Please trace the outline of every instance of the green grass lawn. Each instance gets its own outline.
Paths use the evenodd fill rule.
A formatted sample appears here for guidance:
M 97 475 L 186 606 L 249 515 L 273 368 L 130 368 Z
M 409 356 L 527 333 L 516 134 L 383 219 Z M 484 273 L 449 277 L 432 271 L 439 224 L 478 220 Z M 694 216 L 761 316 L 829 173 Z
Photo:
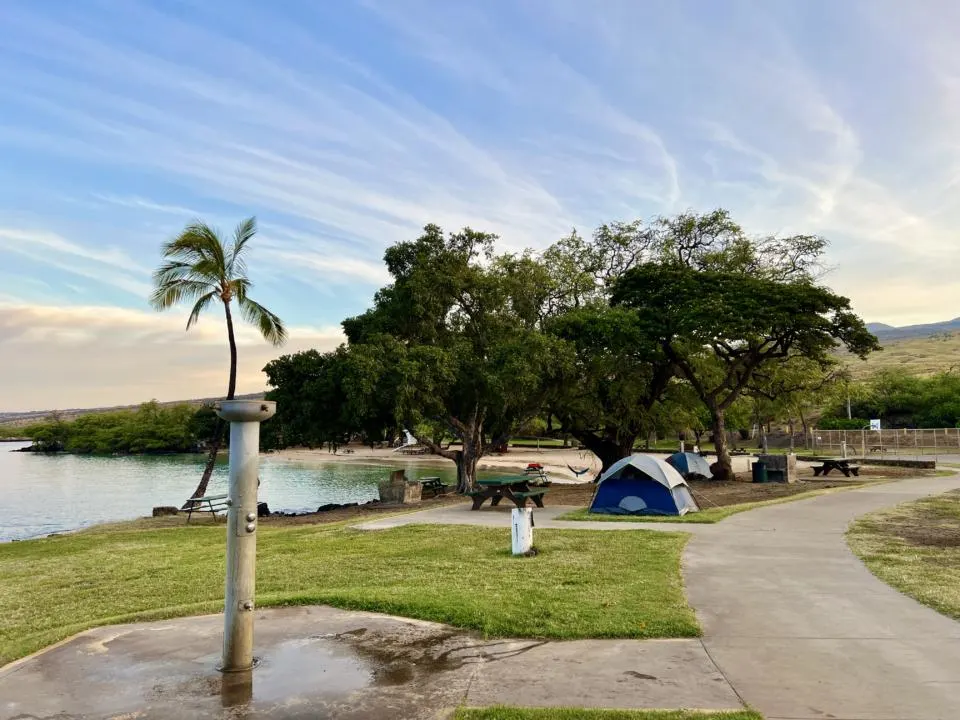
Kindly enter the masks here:
M 851 483 L 842 487 L 814 489 L 792 495 L 765 500 L 707 508 L 695 513 L 688 513 L 682 516 L 640 515 L 614 515 L 590 512 L 587 507 L 559 515 L 556 520 L 616 522 L 636 522 L 640 523 L 657 522 L 686 523 L 715 523 L 737 513 L 762 507 L 790 502 L 838 491 L 844 491 L 871 483 Z
M 762 716 L 753 711 L 711 712 L 704 712 L 693 710 L 614 710 L 563 708 L 515 708 L 498 706 L 489 708 L 477 709 L 461 708 L 454 714 L 454 720 L 763 720 Z
M 366 533 L 341 526 L 301 525 L 284 527 L 260 526 L 258 549 L 257 601 L 259 606 L 316 604 L 383 612 L 445 623 L 495 636 L 562 638 L 641 638 L 697 636 L 700 630 L 684 596 L 680 572 L 680 554 L 688 536 L 682 534 L 537 530 L 537 557 L 511 557 L 508 530 L 457 526 L 412 526 Z M 225 533 L 223 524 L 155 530 L 121 525 L 51 538 L 0 545 L 0 665 L 92 626 L 222 611 Z
M 877 577 L 917 600 L 955 619 L 960 619 L 960 492 L 952 492 L 903 504 L 891 509 L 869 514 L 855 521 L 846 537 L 851 548 Z

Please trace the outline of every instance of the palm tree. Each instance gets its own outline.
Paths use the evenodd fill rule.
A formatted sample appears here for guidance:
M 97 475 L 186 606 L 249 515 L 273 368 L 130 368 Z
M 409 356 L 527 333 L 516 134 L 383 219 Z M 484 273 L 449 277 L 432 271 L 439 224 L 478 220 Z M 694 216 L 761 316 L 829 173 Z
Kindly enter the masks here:
M 165 262 L 154 272 L 153 279 L 155 288 L 150 298 L 151 305 L 158 311 L 166 310 L 187 300 L 194 303 L 186 324 L 187 331 L 196 323 L 201 313 L 212 303 L 219 300 L 224 306 L 230 355 L 230 369 L 226 399 L 231 401 L 236 393 L 237 351 L 231 305 L 235 300 L 244 320 L 256 326 L 266 340 L 277 346 L 285 342 L 287 334 L 282 319 L 247 296 L 252 284 L 247 275 L 244 250 L 256 233 L 256 220 L 252 216 L 239 224 L 229 245 L 208 225 L 199 221 L 190 224 L 174 239 L 164 244 L 162 251 Z M 225 424 L 218 420 L 207 464 L 193 497 L 199 497 L 205 494 L 224 435 Z

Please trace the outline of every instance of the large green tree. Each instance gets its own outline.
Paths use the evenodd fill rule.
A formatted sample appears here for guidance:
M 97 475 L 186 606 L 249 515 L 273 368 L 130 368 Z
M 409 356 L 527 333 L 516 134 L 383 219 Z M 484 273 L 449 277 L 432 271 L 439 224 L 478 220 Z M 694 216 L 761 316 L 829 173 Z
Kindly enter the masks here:
M 688 381 L 711 414 L 718 464 L 715 474 L 720 480 L 733 477 L 726 433 L 726 413 L 745 393 L 757 375 L 798 355 L 826 365 L 837 344 L 862 357 L 878 347 L 876 338 L 868 332 L 862 320 L 851 311 L 849 300 L 813 283 L 807 278 L 792 279 L 753 271 L 700 269 L 678 262 L 655 262 L 634 268 L 621 276 L 613 295 L 613 303 L 634 309 L 648 336 L 656 339 L 681 375 Z
M 382 342 L 350 346 L 343 345 L 331 352 L 323 353 L 313 350 L 283 356 L 268 363 L 264 369 L 271 389 L 267 395 L 268 399 L 277 401 L 277 415 L 265 429 L 264 443 L 267 448 L 297 445 L 314 446 L 326 444 L 333 450 L 355 438 L 371 443 L 392 439 L 398 433 L 393 378 L 385 372 L 384 349 Z
M 478 461 L 490 448 L 500 446 L 517 426 L 540 411 L 552 386 L 552 379 L 565 361 L 564 344 L 540 329 L 548 282 L 542 266 L 527 256 L 494 255 L 494 236 L 467 229 L 447 235 L 436 225 L 427 225 L 419 238 L 390 247 L 384 257 L 393 282 L 377 292 L 372 309 L 343 323 L 351 354 L 362 346 L 378 350 L 366 353 L 372 367 L 379 365 L 379 376 L 372 385 L 380 395 L 391 398 L 398 423 L 419 434 L 416 439 L 457 464 L 459 490 L 472 490 Z M 443 447 L 437 440 L 445 433 L 459 441 L 457 447 Z
M 547 330 L 568 344 L 571 360 L 564 368 L 565 374 L 550 398 L 550 411 L 562 424 L 562 431 L 569 433 L 601 460 L 601 472 L 620 459 L 631 454 L 638 438 L 663 425 L 664 396 L 673 383 L 674 369 L 658 343 L 646 334 L 635 314 L 623 308 L 609 307 L 609 295 L 618 278 L 633 266 L 650 260 L 655 248 L 655 232 L 641 221 L 609 223 L 599 226 L 588 239 L 575 232 L 548 248 L 541 257 L 548 281 L 544 312 Z
M 229 350 L 229 376 L 226 399 L 231 400 L 235 395 L 237 371 L 237 352 L 232 309 L 235 303 L 243 319 L 256 326 L 264 338 L 275 345 L 282 345 L 286 338 L 286 330 L 280 318 L 248 296 L 252 283 L 247 275 L 246 248 L 256 233 L 256 220 L 251 216 L 238 225 L 230 241 L 226 240 L 215 230 L 203 222 L 192 223 L 162 247 L 163 262 L 153 275 L 154 290 L 150 298 L 151 305 L 158 311 L 166 310 L 183 302 L 193 302 L 186 324 L 187 331 L 197 322 L 200 316 L 211 304 L 220 303 L 224 312 Z M 213 471 L 224 433 L 224 426 L 222 422 L 211 444 L 209 458 L 194 496 L 204 496 Z
M 561 423 L 563 431 L 569 433 L 600 459 L 602 472 L 620 459 L 631 454 L 638 438 L 656 429 L 661 422 L 657 412 L 674 376 L 673 365 L 657 342 L 649 337 L 636 314 L 625 307 L 611 307 L 605 304 L 593 304 L 561 314 L 550 320 L 546 326 L 573 349 L 573 360 L 552 397 L 551 410 Z

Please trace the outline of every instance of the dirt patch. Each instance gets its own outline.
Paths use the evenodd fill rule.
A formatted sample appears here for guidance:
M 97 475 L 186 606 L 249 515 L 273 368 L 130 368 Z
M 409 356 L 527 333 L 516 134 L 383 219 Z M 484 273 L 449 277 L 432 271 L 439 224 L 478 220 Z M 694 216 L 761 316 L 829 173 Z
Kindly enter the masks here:
M 892 535 L 913 546 L 951 548 L 960 547 L 960 493 L 953 491 L 937 497 L 929 498 L 907 506 L 876 521 L 876 529 L 886 535 Z

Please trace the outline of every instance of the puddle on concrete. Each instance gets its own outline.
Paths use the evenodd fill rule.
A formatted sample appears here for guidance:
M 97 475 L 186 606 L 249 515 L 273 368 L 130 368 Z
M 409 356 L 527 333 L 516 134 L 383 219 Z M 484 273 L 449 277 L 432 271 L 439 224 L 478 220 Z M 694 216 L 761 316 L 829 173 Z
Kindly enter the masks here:
M 314 697 L 335 699 L 375 684 L 375 669 L 337 641 L 322 639 L 298 639 L 278 643 L 266 649 L 261 655 L 259 663 L 254 670 L 241 673 L 221 673 L 211 667 L 188 679 L 157 683 L 153 687 L 149 699 L 153 702 L 188 698 L 199 699 L 219 696 L 222 707 L 239 707 L 251 702 L 272 704 L 306 693 Z

